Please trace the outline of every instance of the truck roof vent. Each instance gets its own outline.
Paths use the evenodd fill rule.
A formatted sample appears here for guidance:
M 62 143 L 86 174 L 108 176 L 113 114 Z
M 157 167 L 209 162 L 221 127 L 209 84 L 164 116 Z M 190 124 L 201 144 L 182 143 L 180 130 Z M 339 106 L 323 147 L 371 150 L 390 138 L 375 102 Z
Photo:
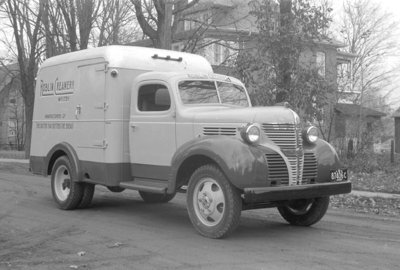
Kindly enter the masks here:
M 182 57 L 176 58 L 174 58 L 168 55 L 169 56 L 164 57 L 157 55 L 159 54 L 155 54 L 151 57 L 154 59 L 158 59 L 162 60 L 173 61 L 182 62 L 183 58 Z
M 235 136 L 236 134 L 236 128 L 234 127 L 204 127 L 203 130 L 203 135 L 218 135 Z

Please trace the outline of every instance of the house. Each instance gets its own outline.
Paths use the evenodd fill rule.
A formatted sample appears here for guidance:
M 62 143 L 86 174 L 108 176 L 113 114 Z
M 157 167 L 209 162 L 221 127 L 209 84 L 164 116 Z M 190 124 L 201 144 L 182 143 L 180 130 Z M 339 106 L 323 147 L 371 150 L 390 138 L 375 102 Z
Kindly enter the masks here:
M 19 89 L 18 67 L 15 63 L 11 65 L 0 67 L 0 149 L 15 149 L 22 150 L 24 143 L 24 132 L 25 128 L 24 117 L 24 103 L 21 95 Z
M 254 0 L 202 0 L 196 5 L 184 12 L 184 19 L 178 26 L 172 42 L 172 50 L 193 52 L 204 56 L 212 65 L 215 72 L 230 75 L 234 75 L 233 70 L 231 68 L 234 64 L 238 53 L 243 50 L 250 50 L 256 48 L 255 38 L 258 32 L 256 18 L 252 16 L 250 11 L 255 8 L 258 2 Z M 346 45 L 332 39 L 315 42 L 312 46 L 305 48 L 299 60 L 305 63 L 317 67 L 321 75 L 325 77 L 336 85 L 337 79 L 337 71 L 338 65 L 348 64 L 350 60 L 346 55 L 338 50 Z M 129 45 L 152 47 L 151 40 L 141 40 L 129 44 Z M 280 9 L 277 5 L 277 13 Z
M 400 108 L 398 108 L 392 116 L 394 118 L 395 122 L 394 138 L 395 144 L 395 153 L 400 153 Z
M 335 104 L 335 116 L 334 114 L 332 142 L 340 154 L 347 153 L 349 150 L 359 148 L 360 144 L 365 148 L 373 149 L 373 144 L 380 143 L 381 133 L 383 129 L 383 124 L 381 120 L 386 114 L 372 109 L 355 104 L 343 103 Z

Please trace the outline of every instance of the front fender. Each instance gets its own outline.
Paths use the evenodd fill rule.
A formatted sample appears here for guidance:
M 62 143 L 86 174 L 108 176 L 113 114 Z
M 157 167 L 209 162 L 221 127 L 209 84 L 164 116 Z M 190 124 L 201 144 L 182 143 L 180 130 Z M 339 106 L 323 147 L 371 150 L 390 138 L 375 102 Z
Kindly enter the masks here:
M 199 156 L 205 157 L 217 164 L 222 171 L 233 185 L 241 189 L 248 187 L 255 187 L 266 186 L 268 170 L 265 158 L 265 154 L 272 150 L 268 149 L 265 145 L 263 146 L 258 145 L 256 146 L 250 145 L 235 137 L 219 136 L 207 136 L 194 139 L 186 143 L 179 148 L 172 159 L 172 185 L 171 189 L 175 186 L 179 170 L 184 162 L 192 157 Z
M 312 149 L 316 156 L 318 167 L 318 182 L 330 182 L 331 180 L 330 175 L 330 171 L 338 169 L 343 167 L 335 150 L 332 145 L 325 141 L 320 138 L 316 143 Z M 305 147 L 305 151 L 306 149 L 309 147 Z

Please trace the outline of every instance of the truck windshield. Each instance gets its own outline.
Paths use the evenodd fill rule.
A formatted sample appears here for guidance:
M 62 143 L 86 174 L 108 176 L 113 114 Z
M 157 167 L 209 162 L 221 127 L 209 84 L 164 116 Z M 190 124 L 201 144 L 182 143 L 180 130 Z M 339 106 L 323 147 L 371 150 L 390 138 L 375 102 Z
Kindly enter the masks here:
M 209 103 L 226 104 L 248 107 L 249 105 L 246 93 L 244 88 L 238 85 L 232 83 L 217 81 L 193 80 L 187 80 L 179 82 L 179 91 L 181 99 L 184 104 L 211 104 Z

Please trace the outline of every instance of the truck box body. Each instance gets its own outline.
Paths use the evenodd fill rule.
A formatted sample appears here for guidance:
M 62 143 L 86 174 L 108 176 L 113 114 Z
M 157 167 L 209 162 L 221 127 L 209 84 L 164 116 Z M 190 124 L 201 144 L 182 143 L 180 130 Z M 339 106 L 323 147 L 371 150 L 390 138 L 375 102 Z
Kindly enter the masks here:
M 89 177 L 104 184 L 112 186 L 129 177 L 130 167 L 129 138 L 128 134 L 130 114 L 131 91 L 134 79 L 141 73 L 161 71 L 165 72 L 174 71 L 212 73 L 212 69 L 209 63 L 203 58 L 196 55 L 184 53 L 158 50 L 159 57 L 169 56 L 175 60 L 168 61 L 156 59 L 154 49 L 120 46 L 110 46 L 75 52 L 48 59 L 40 68 L 37 78 L 35 101 L 32 141 L 41 143 L 33 143 L 31 151 L 34 172 L 39 169 L 43 174 L 47 173 L 46 169 L 35 165 L 40 163 L 48 154 L 53 146 L 65 142 L 72 146 L 80 160 L 82 166 Z M 119 73 L 113 78 L 113 72 Z

